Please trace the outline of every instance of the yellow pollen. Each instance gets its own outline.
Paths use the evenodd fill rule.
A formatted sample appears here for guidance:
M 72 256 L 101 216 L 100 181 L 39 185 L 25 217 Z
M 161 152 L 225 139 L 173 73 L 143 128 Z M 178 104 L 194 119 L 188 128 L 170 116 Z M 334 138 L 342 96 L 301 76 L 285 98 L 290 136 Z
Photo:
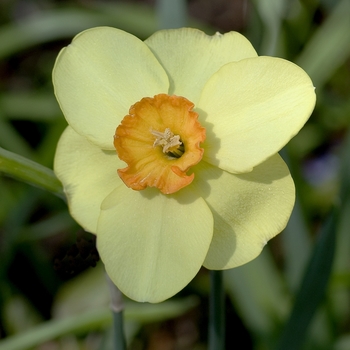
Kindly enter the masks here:
M 191 110 L 195 105 L 184 97 L 159 94 L 152 98 L 146 97 L 133 105 L 116 130 L 114 140 L 114 145 L 120 159 L 127 163 L 127 167 L 118 170 L 118 174 L 126 185 L 135 190 L 142 190 L 148 187 L 156 187 L 164 194 L 174 193 L 191 183 L 194 178 L 194 173 L 187 174 L 190 168 L 198 163 L 202 158 L 204 150 L 199 146 L 205 139 L 205 130 L 198 121 L 198 114 Z

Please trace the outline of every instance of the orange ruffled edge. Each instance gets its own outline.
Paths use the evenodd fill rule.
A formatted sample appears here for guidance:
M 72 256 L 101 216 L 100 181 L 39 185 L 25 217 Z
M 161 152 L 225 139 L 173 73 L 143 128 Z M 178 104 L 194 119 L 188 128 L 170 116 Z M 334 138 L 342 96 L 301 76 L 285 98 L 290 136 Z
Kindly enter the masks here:
M 174 193 L 190 184 L 194 178 L 194 173 L 187 175 L 188 170 L 202 159 L 204 150 L 200 147 L 200 143 L 204 142 L 206 135 L 205 130 L 198 121 L 198 113 L 192 111 L 194 104 L 185 98 L 178 96 L 170 96 L 166 94 L 158 94 L 152 98 L 148 97 L 144 98 L 130 107 L 129 113 L 117 128 L 114 137 L 114 144 L 119 158 L 127 163 L 128 167 L 118 170 L 119 176 L 128 187 L 138 191 L 149 187 L 156 187 L 164 194 Z M 169 153 L 163 152 L 163 147 L 155 144 L 156 138 L 154 131 L 164 133 L 167 128 L 175 135 L 179 135 L 184 152 L 179 158 L 175 158 Z

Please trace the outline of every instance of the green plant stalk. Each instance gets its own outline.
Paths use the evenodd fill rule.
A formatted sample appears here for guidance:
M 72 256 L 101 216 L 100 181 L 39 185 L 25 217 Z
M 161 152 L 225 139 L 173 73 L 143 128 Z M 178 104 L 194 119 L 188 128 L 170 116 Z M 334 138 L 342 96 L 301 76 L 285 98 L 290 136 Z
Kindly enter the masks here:
M 186 1 L 182 0 L 172 1 L 174 0 L 157 0 L 157 4 L 156 8 L 157 12 L 158 22 L 159 29 L 163 29 L 178 28 L 184 27 L 188 25 L 187 5 Z
M 0 147 L 0 173 L 14 178 L 51 192 L 64 199 L 64 195 L 61 183 L 57 178 L 52 170 L 26 158 L 12 152 L 6 150 Z
M 113 315 L 113 342 L 114 350 L 126 350 L 126 342 L 124 332 L 124 326 L 123 311 L 124 309 L 123 296 L 121 292 L 115 285 L 111 280 L 108 275 L 106 275 L 111 297 L 111 303 L 110 307 L 112 311 Z
M 208 350 L 225 350 L 225 311 L 224 313 L 225 294 L 223 286 L 223 275 L 222 271 L 218 271 L 212 270 L 210 273 L 210 286 L 209 309 L 209 343 Z
M 118 312 L 113 312 L 113 328 L 114 334 L 113 333 L 114 342 L 113 340 L 114 350 L 125 350 L 126 348 L 126 343 L 124 333 L 123 310 Z

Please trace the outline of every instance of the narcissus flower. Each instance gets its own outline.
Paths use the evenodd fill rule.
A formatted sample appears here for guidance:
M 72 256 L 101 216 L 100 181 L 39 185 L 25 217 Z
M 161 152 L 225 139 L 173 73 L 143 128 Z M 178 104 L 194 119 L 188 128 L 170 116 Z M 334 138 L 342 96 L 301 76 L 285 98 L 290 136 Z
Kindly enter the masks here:
M 81 32 L 58 56 L 53 73 L 55 93 L 69 125 L 61 137 L 56 152 L 54 170 L 64 187 L 71 214 L 84 229 L 97 235 L 97 247 L 111 280 L 129 297 L 139 301 L 159 302 L 174 295 L 191 281 L 202 265 L 215 270 L 232 268 L 246 263 L 258 256 L 265 244 L 285 227 L 294 205 L 294 184 L 287 167 L 277 152 L 299 131 L 311 114 L 315 103 L 314 87 L 306 73 L 294 64 L 279 58 L 259 57 L 247 39 L 235 32 L 210 36 L 194 29 L 165 30 L 157 32 L 144 42 L 121 30 L 103 27 Z

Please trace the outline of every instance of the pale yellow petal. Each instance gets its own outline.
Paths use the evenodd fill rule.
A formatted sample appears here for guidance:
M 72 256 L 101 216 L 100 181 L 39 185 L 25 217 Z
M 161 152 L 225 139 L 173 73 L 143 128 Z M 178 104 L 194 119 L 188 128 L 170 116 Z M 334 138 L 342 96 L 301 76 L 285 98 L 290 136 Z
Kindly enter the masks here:
M 174 295 L 186 286 L 193 278 L 201 267 L 207 253 L 213 233 L 213 220 L 211 212 L 204 200 L 187 188 L 172 195 L 161 195 L 158 190 L 149 188 L 142 191 L 135 191 L 126 187 L 122 187 L 117 189 L 107 197 L 103 204 L 98 226 L 97 246 L 102 260 L 111 279 L 125 295 L 137 301 L 160 302 Z
M 240 60 L 249 57 L 253 57 L 257 56 L 256 52 L 248 40 L 243 36 L 236 32 L 230 32 L 223 35 L 218 33 L 212 36 L 209 36 L 199 30 L 190 28 L 180 28 L 182 29 L 165 30 L 157 32 L 150 37 L 145 42 L 151 49 L 168 74 L 170 81 L 170 88 L 169 93 L 185 97 L 191 101 L 196 105 L 202 89 L 208 79 L 221 67 L 227 63 Z
M 191 186 L 196 186 L 211 209 L 214 217 L 214 235 L 204 266 L 210 269 L 229 269 L 246 263 L 257 257 L 266 243 L 284 229 L 288 221 L 294 204 L 295 196 L 294 184 L 287 167 L 278 154 L 258 166 L 250 173 L 237 175 L 228 173 L 203 161 L 197 166 L 195 179 Z
M 113 149 L 113 138 L 114 132 L 124 116 L 128 114 L 130 106 L 146 96 L 152 97 L 161 92 L 167 92 L 169 83 L 166 73 L 149 49 L 142 41 L 132 35 L 117 29 L 105 27 L 100 27 L 85 31 L 76 36 L 71 44 L 61 51 L 56 61 L 53 73 L 55 92 L 61 108 L 69 124 L 80 134 L 85 136 L 92 142 L 104 149 Z
M 75 132 L 71 127 L 67 127 L 60 139 L 58 144 L 54 161 L 54 170 L 56 175 L 62 183 L 67 196 L 70 212 L 73 218 L 88 232 L 96 233 L 97 222 L 100 211 L 100 206 L 105 197 L 114 189 L 119 186 L 125 186 L 117 174 L 117 169 L 124 165 L 119 159 L 115 151 L 103 151 Z
M 315 104 L 315 92 L 311 80 L 305 72 L 293 63 L 281 59 L 269 57 L 257 57 L 226 65 L 210 78 L 203 91 L 196 111 L 201 115 L 199 119 L 207 131 L 207 138 L 204 146 L 205 150 L 203 159 L 229 172 L 240 173 L 249 171 L 255 166 L 280 150 L 303 126 L 312 112 Z

